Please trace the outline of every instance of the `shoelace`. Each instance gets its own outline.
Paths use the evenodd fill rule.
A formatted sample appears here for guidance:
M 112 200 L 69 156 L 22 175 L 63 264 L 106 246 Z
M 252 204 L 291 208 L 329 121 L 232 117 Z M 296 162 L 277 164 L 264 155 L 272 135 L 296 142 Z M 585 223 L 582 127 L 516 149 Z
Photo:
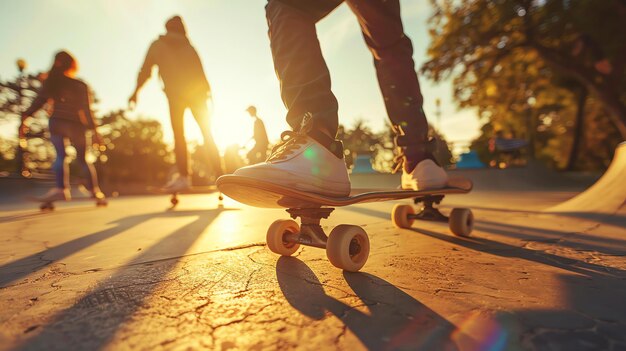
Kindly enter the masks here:
M 394 174 L 401 170 L 403 166 L 405 161 L 404 154 L 401 150 L 393 159 L 393 168 L 391 173 Z
M 267 161 L 283 160 L 291 153 L 307 142 L 306 135 L 293 131 L 284 131 L 281 135 L 281 140 L 278 144 L 273 147 L 269 157 L 268 157 Z

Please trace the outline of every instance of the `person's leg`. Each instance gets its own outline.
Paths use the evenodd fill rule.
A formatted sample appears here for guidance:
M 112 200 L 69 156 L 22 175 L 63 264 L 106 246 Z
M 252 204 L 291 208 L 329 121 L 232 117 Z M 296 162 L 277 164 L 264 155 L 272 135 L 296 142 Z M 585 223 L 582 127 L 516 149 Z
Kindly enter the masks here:
M 347 196 L 350 192 L 350 182 L 343 156 L 343 148 L 340 142 L 335 140 L 338 126 L 337 101 L 332 92 L 328 69 L 322 56 L 314 24 L 343 1 L 336 0 L 270 0 L 266 8 L 270 41 L 276 71 L 280 82 L 282 98 L 288 110 L 287 120 L 294 131 L 285 131 L 281 136 L 281 142 L 273 147 L 271 154 L 264 162 L 241 168 L 235 171 L 234 176 L 256 179 L 261 182 L 267 182 L 294 189 L 330 196 Z
M 342 2 L 341 0 L 296 1 L 282 0 L 269 0 L 265 10 L 269 29 L 268 34 L 276 73 L 280 83 L 282 99 L 288 110 L 287 117 L 288 124 L 296 131 L 300 129 L 303 118 L 307 113 L 311 113 L 313 129 L 321 131 L 334 139 L 338 125 L 338 103 L 331 89 L 330 75 L 322 54 L 315 27 L 316 22 L 330 12 Z
M 53 171 L 55 175 L 55 184 L 56 188 L 61 189 L 69 189 L 68 172 L 68 166 L 65 161 L 66 157 L 66 139 L 63 135 L 51 133 L 50 140 L 54 147 L 56 152 L 56 158 L 52 166 Z
M 428 124 L 422 106 L 423 100 L 412 56 L 413 50 L 411 41 L 404 33 L 400 10 L 399 0 L 346 0 L 353 12 L 357 15 L 362 31 L 363 36 L 374 58 L 374 62 L 380 87 L 388 115 L 397 134 L 396 145 L 404 148 L 404 152 L 411 155 L 409 162 L 405 166 L 409 172 L 418 162 L 428 157 L 427 147 L 428 135 Z
M 201 130 L 203 137 L 203 145 L 205 154 L 208 162 L 216 179 L 224 173 L 222 168 L 220 155 L 211 133 L 209 113 L 205 99 L 200 98 L 193 101 L 190 105 L 191 111 L 197 123 Z
M 187 177 L 188 175 L 187 145 L 184 133 L 184 112 L 187 107 L 183 100 L 180 98 L 176 98 L 168 97 L 169 108 L 174 140 L 174 146 L 177 168 L 181 177 Z
M 399 0 L 346 0 L 359 21 L 363 36 L 373 56 L 379 84 L 389 118 L 396 133 L 395 143 L 399 150 L 399 165 L 403 168 L 402 187 L 416 189 L 432 189 L 444 187 L 448 179 L 446 173 L 436 162 L 433 156 L 433 144 L 428 141 L 428 124 L 422 107 L 423 101 L 412 57 L 413 49 L 411 41 L 404 33 L 400 10 Z
M 97 175 L 95 168 L 91 163 L 87 162 L 86 157 L 87 142 L 84 128 L 74 128 L 70 141 L 76 150 L 76 159 L 86 179 L 86 187 L 93 195 L 97 195 L 100 191 Z

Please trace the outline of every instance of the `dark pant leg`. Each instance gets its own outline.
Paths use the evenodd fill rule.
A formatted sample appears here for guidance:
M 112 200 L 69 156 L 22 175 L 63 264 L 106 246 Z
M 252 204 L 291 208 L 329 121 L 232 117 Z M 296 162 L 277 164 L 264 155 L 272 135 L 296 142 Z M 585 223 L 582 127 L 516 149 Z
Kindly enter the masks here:
M 270 43 L 276 73 L 280 82 L 282 99 L 288 110 L 287 121 L 294 130 L 298 130 L 305 113 L 310 113 L 313 117 L 313 129 L 324 130 L 334 137 L 338 126 L 338 103 L 331 89 L 330 75 L 322 54 L 315 27 L 317 21 L 341 3 L 341 1 L 319 1 L 319 7 L 310 1 L 293 1 L 294 5 L 278 0 L 269 0 L 265 10 L 268 22 Z M 308 5 L 295 7 L 297 3 L 305 3 Z
M 50 140 L 54 147 L 56 152 L 56 158 L 52 166 L 53 171 L 55 175 L 55 187 L 64 189 L 69 188 L 68 179 L 67 177 L 68 173 L 68 167 L 65 161 L 66 157 L 65 146 L 66 148 L 65 138 L 63 135 L 51 133 Z
M 85 129 L 82 127 L 78 127 L 71 131 L 70 141 L 76 150 L 77 154 L 76 156 L 76 160 L 80 166 L 80 167 L 87 182 L 86 186 L 89 191 L 94 191 L 99 188 L 98 180 L 97 175 L 95 168 L 92 164 L 87 162 L 86 157 L 87 142 L 85 134 Z
M 179 173 L 182 176 L 188 176 L 187 146 L 184 131 L 184 112 L 187 107 L 185 101 L 181 98 L 168 97 L 169 107 L 174 139 L 175 148 L 174 149 L 176 158 L 176 162 Z
M 200 129 L 203 136 L 203 145 L 208 164 L 211 166 L 213 173 L 216 178 L 224 174 L 223 173 L 219 152 L 210 130 L 210 123 L 209 114 L 206 103 L 206 99 L 202 98 L 198 98 L 191 102 L 190 105 L 191 111 Z
M 427 121 L 422 107 L 423 101 L 412 57 L 413 51 L 411 40 L 404 34 L 400 11 L 400 5 L 399 0 L 346 0 L 353 12 L 357 15 L 365 41 L 373 55 L 377 76 L 389 118 L 399 134 L 396 142 L 400 145 L 419 145 L 427 142 L 428 128 Z

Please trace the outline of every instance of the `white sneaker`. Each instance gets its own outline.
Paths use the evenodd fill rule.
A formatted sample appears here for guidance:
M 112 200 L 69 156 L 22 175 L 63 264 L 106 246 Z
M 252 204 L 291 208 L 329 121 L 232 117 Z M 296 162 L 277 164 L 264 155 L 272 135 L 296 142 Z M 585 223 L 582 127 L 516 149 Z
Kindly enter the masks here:
M 349 195 L 351 187 L 346 165 L 343 158 L 339 158 L 314 139 L 306 135 L 288 131 L 282 134 L 282 143 L 276 146 L 265 162 L 241 168 L 235 171 L 234 175 L 252 178 L 295 189 L 327 196 L 340 197 Z
M 162 189 L 163 191 L 168 192 L 180 191 L 188 189 L 191 187 L 191 182 L 189 176 L 178 176 L 173 179 L 166 184 Z
M 71 195 L 69 190 L 67 189 L 56 188 L 52 188 L 45 194 L 39 197 L 35 197 L 37 201 L 46 202 L 63 201 L 67 201 L 71 200 Z
M 423 190 L 430 190 L 442 188 L 446 186 L 448 178 L 446 171 L 430 159 L 426 159 L 417 164 L 417 165 L 411 173 L 407 173 L 404 168 L 401 180 L 402 189 Z

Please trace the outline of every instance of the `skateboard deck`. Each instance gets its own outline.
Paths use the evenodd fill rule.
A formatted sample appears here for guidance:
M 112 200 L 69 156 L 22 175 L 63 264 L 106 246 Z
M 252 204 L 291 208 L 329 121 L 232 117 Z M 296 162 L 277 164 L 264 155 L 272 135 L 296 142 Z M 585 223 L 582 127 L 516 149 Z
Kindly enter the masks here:
M 178 195 L 206 194 L 210 194 L 219 191 L 216 186 L 195 186 L 183 190 L 175 191 L 168 190 L 161 188 L 157 188 L 149 187 L 148 191 L 155 194 L 167 194 L 171 195 L 170 200 L 171 205 L 170 209 L 174 209 L 179 202 Z M 218 196 L 219 201 L 224 200 L 220 192 L 219 198 Z
M 231 175 L 227 175 L 219 178 L 217 182 L 218 187 L 223 193 L 237 201 L 251 206 L 269 208 L 309 208 L 333 206 L 337 207 L 350 205 L 358 203 L 386 201 L 410 198 L 416 198 L 441 195 L 468 193 L 472 188 L 472 182 L 465 178 L 451 178 L 446 187 L 434 190 L 404 190 L 354 189 L 349 196 L 341 197 L 331 197 L 293 189 L 251 178 Z
M 89 201 L 93 202 L 98 207 L 104 207 L 108 206 L 108 200 L 105 198 L 80 197 L 74 197 L 70 200 L 65 200 L 43 201 L 36 197 L 27 197 L 27 200 L 40 203 L 39 210 L 46 211 L 53 211 L 55 208 L 55 202 L 84 202 Z
M 267 246 L 272 252 L 285 256 L 289 256 L 295 253 L 301 244 L 325 249 L 329 261 L 336 267 L 349 271 L 359 271 L 368 259 L 370 247 L 368 235 L 362 227 L 354 225 L 338 225 L 327 235 L 320 223 L 321 219 L 328 218 L 336 206 L 346 206 L 359 203 L 385 201 L 412 198 L 415 204 L 422 205 L 417 213 L 412 205 L 396 204 L 391 213 L 390 218 L 395 226 L 401 228 L 410 228 L 415 220 L 439 221 L 448 223 L 451 231 L 458 236 L 469 236 L 473 226 L 473 216 L 470 209 L 456 208 L 451 211 L 449 216 L 444 216 L 436 207 L 447 194 L 465 194 L 472 190 L 472 182 L 464 178 L 451 178 L 443 189 L 421 191 L 405 190 L 382 190 L 360 189 L 355 190 L 347 197 L 332 197 L 291 189 L 280 185 L 241 176 L 227 175 L 217 179 L 217 186 L 221 192 L 238 201 L 251 206 L 270 208 L 286 208 L 292 219 L 278 219 L 271 224 L 266 235 Z M 300 223 L 296 222 L 299 217 Z

